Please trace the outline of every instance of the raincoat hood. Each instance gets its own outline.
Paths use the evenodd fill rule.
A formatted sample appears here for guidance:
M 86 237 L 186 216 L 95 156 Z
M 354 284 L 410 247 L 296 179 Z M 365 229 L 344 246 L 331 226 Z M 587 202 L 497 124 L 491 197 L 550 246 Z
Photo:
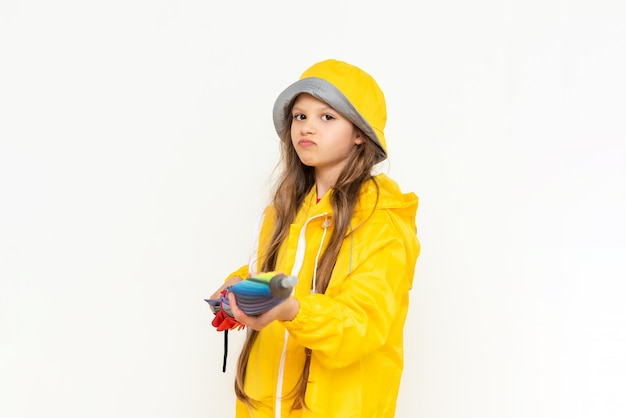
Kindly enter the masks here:
M 384 174 L 378 174 L 370 181 L 364 184 L 354 211 L 352 224 L 355 228 L 367 221 L 374 212 L 386 214 L 386 221 L 391 221 L 400 234 L 406 237 L 404 249 L 409 260 L 417 258 L 420 249 L 419 241 L 415 239 L 416 233 L 416 214 L 419 202 L 418 197 L 413 193 L 404 193 L 396 182 Z M 319 203 L 313 204 L 313 198 L 317 194 L 314 186 L 309 198 L 305 198 L 304 209 L 311 216 L 319 216 L 324 213 L 332 221 L 332 209 L 330 201 L 330 193 L 326 194 Z M 375 240 L 376 238 L 368 235 L 366 240 Z M 414 276 L 410 275 L 410 288 Z

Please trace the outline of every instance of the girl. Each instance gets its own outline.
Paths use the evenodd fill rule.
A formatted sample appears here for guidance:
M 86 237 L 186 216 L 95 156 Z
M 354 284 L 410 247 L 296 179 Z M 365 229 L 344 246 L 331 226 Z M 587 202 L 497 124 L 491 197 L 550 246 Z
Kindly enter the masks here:
M 217 297 L 222 290 L 253 273 L 274 271 L 297 276 L 298 282 L 291 296 L 284 302 L 259 316 L 247 316 L 237 307 L 235 295 L 229 293 L 229 303 L 235 319 L 249 329 L 238 363 L 235 386 L 237 417 L 393 417 L 403 366 L 403 329 L 408 307 L 408 296 L 420 247 L 416 234 L 415 219 L 418 201 L 414 193 L 403 194 L 396 183 L 384 174 L 373 175 L 374 165 L 387 158 L 385 137 L 386 107 L 384 96 L 376 81 L 360 68 L 338 60 L 325 60 L 314 65 L 278 96 L 273 109 L 274 125 L 281 139 L 282 174 L 278 180 L 271 205 L 266 208 L 259 228 L 254 261 L 231 274 L 212 298 Z

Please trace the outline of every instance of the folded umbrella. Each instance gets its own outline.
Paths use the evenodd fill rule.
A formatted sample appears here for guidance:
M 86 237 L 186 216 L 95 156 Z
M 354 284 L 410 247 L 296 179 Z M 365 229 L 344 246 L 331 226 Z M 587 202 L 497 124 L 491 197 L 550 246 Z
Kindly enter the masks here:
M 238 322 L 233 316 L 229 303 L 228 296 L 231 292 L 236 295 L 238 307 L 248 315 L 259 315 L 283 302 L 291 295 L 293 288 L 297 282 L 297 277 L 269 271 L 268 273 L 260 273 L 252 276 L 224 289 L 216 299 L 204 299 L 210 306 L 215 315 L 211 324 L 219 331 L 224 331 L 224 353 L 222 371 L 225 372 L 228 349 L 228 331 L 232 329 L 240 330 L 245 326 Z
M 244 326 L 236 321 L 233 316 L 228 299 L 228 293 L 234 293 L 237 299 L 237 305 L 245 314 L 254 316 L 259 315 L 281 303 L 289 297 L 297 281 L 296 276 L 288 276 L 282 273 L 268 272 L 266 273 L 260 273 L 252 276 L 224 289 L 216 299 L 203 299 L 208 303 L 215 314 L 212 324 L 219 331 L 230 329 L 240 329 Z

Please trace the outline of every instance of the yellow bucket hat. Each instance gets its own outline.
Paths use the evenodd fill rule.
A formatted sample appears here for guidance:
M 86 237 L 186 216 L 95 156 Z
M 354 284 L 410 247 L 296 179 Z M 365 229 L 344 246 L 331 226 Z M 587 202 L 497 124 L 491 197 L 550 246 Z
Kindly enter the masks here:
M 300 79 L 286 88 L 276 99 L 273 110 L 273 119 L 276 131 L 280 136 L 288 126 L 291 107 L 298 94 L 307 93 L 325 102 L 352 122 L 360 129 L 379 147 L 377 162 L 381 162 L 387 158 L 387 148 L 384 133 L 387 116 L 384 94 L 372 76 L 355 66 L 338 60 L 330 59 L 316 63 L 301 75 Z

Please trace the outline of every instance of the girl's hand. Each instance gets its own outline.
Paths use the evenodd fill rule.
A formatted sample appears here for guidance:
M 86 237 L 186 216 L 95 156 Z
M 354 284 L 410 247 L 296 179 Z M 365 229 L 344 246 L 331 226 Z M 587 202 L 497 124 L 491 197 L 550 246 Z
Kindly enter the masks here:
M 218 290 L 211 295 L 209 299 L 217 299 L 219 298 L 222 291 L 228 287 L 233 285 L 237 283 L 242 280 L 243 280 L 243 278 L 239 276 L 233 276 L 225 282 L 223 284 Z
M 295 298 L 291 296 L 281 303 L 260 315 L 256 316 L 249 316 L 239 309 L 236 303 L 236 296 L 232 293 L 228 293 L 229 305 L 234 318 L 240 323 L 250 328 L 251 329 L 259 331 L 275 320 L 284 321 L 290 321 L 295 317 L 299 310 L 299 302 Z

